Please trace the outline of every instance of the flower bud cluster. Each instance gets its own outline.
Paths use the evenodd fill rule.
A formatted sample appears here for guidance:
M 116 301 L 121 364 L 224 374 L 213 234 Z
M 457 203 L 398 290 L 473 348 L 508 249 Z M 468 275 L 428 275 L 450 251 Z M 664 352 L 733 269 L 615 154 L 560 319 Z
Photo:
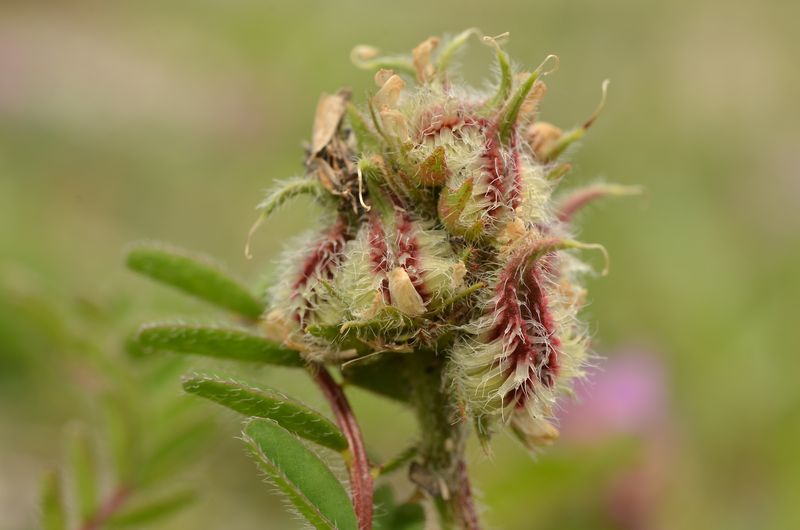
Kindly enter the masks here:
M 372 47 L 360 46 L 352 52 L 355 64 L 375 70 L 375 92 L 363 108 L 352 104 L 348 90 L 322 96 L 318 105 L 303 178 L 285 183 L 261 205 L 266 214 L 295 193 L 313 193 L 325 210 L 326 226 L 292 247 L 270 296 L 272 303 L 265 325 L 272 336 L 301 351 L 311 360 L 339 363 L 386 352 L 434 351 L 447 357 L 454 396 L 485 438 L 499 425 L 508 425 L 529 446 L 548 442 L 558 435 L 551 423 L 557 396 L 569 390 L 571 381 L 582 375 L 587 356 L 588 337 L 578 314 L 586 297 L 580 282 L 587 269 L 576 253 L 587 246 L 570 239 L 570 215 L 561 213 L 551 194 L 570 167 L 558 160 L 568 146 L 583 135 L 598 114 L 568 132 L 537 119 L 537 106 L 547 90 L 542 78 L 558 64 L 553 55 L 531 72 L 516 72 L 496 38 L 482 38 L 495 52 L 500 78 L 491 90 L 483 92 L 459 83 L 452 70 L 452 59 L 476 30 L 469 30 L 450 39 L 428 38 L 407 56 L 385 57 Z M 589 197 L 569 199 L 574 207 L 603 194 L 603 187 Z

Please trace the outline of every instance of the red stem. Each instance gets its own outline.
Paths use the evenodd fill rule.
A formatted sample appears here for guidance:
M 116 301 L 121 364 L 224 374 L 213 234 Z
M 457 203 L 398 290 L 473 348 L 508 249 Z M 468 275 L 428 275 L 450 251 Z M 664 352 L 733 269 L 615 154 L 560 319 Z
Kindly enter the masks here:
M 337 422 L 348 442 L 353 459 L 350 468 L 350 479 L 354 508 L 359 524 L 359 530 L 372 530 L 373 494 L 373 479 L 370 471 L 370 467 L 359 426 L 347 399 L 341 387 L 333 378 L 325 367 L 318 366 L 314 375 L 316 381 L 330 405 Z
M 459 489 L 456 496 L 455 500 L 457 516 L 465 530 L 480 530 L 480 524 L 476 508 L 474 502 L 466 464 L 463 458 L 457 463 L 457 469 Z
M 100 505 L 96 511 L 80 528 L 80 530 L 99 530 L 122 506 L 125 503 L 132 492 L 128 487 L 120 486 Z

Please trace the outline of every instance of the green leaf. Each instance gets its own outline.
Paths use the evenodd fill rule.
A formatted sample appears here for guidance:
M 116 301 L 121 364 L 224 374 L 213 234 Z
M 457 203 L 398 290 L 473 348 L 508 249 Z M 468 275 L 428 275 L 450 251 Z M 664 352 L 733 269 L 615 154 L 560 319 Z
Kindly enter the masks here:
M 285 494 L 298 511 L 302 515 L 315 527 L 322 530 L 357 530 L 357 523 L 349 495 L 328 467 L 312 452 L 290 433 L 272 420 L 258 419 L 249 422 L 244 428 L 243 439 L 247 443 L 259 466 L 271 482 Z
M 108 519 L 104 526 L 111 528 L 131 527 L 132 526 L 140 527 L 141 525 L 148 524 L 174 514 L 178 511 L 194 501 L 196 497 L 195 493 L 191 491 L 180 491 L 165 496 L 161 498 L 134 506 L 121 511 L 117 514 Z
M 96 466 L 95 457 L 89 436 L 85 429 L 78 427 L 71 434 L 68 447 L 68 457 L 70 465 L 71 476 L 79 511 L 79 517 L 82 522 L 88 520 L 95 512 L 97 501 Z
M 188 392 L 218 403 L 244 415 L 272 419 L 285 429 L 300 437 L 337 451 L 342 451 L 348 448 L 347 440 L 335 425 L 319 413 L 273 389 L 258 389 L 240 382 L 199 375 L 190 377 L 184 381 L 183 388 Z
M 164 350 L 180 353 L 203 355 L 217 358 L 296 367 L 303 366 L 304 362 L 297 352 L 283 347 L 260 336 L 235 328 L 211 327 L 176 324 L 149 324 L 141 327 L 135 339 L 142 348 L 153 350 Z
M 526 78 L 515 91 L 504 110 L 504 114 L 499 125 L 499 133 L 501 141 L 505 144 L 509 139 L 517 120 L 520 109 L 525 99 L 540 75 L 540 71 L 537 69 Z
M 42 513 L 42 528 L 45 530 L 63 530 L 67 529 L 65 508 L 63 502 L 63 497 L 61 480 L 57 471 L 52 471 L 45 476 L 42 487 L 42 497 L 41 501 Z
M 130 269 L 172 286 L 206 301 L 241 314 L 252 319 L 257 319 L 264 309 L 263 305 L 249 290 L 223 272 L 220 267 L 214 264 L 207 258 L 199 256 L 193 256 L 183 251 L 163 246 L 141 245 L 130 251 L 127 257 L 127 265 Z

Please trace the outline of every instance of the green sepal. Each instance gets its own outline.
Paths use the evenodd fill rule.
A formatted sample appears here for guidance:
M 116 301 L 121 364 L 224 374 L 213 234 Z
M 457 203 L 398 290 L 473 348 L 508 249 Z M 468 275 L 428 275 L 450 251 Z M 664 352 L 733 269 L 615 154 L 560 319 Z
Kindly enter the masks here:
M 444 146 L 439 146 L 424 160 L 420 163 L 416 177 L 423 186 L 440 186 L 444 184 L 448 175 L 448 171 Z
M 355 53 L 358 48 L 355 48 L 351 54 L 351 61 L 357 67 L 366 70 L 376 71 L 382 69 L 392 70 L 400 74 L 404 74 L 414 78 L 416 77 L 416 70 L 409 56 L 404 55 L 386 56 L 377 56 L 366 59 L 361 58 Z
M 462 218 L 463 213 L 472 197 L 474 184 L 472 178 L 467 178 L 458 189 L 452 190 L 447 187 L 443 188 L 439 196 L 438 209 L 439 218 L 449 233 L 455 236 L 464 237 L 469 240 L 474 241 L 480 239 L 483 235 L 483 231 L 484 225 L 483 220 L 478 214 L 472 224 L 466 224 Z
M 264 473 L 269 481 L 283 493 L 305 519 L 318 530 L 356 530 L 358 526 L 348 493 L 325 463 L 294 436 L 273 420 L 257 419 L 247 423 L 242 433 L 242 437 L 255 459 L 258 466 Z
M 550 162 L 557 159 L 571 145 L 582 138 L 597 119 L 605 106 L 609 81 L 605 80 L 602 84 L 601 88 L 602 94 L 600 102 L 594 111 L 586 121 L 581 126 L 571 129 L 563 134 L 543 157 L 546 162 Z
M 257 319 L 265 307 L 248 289 L 227 275 L 221 268 L 206 257 L 190 254 L 184 251 L 161 245 L 141 244 L 136 246 L 128 253 L 126 262 L 130 269 L 223 308 L 231 310 L 251 319 Z
M 373 131 L 360 111 L 353 104 L 348 102 L 346 108 L 348 123 L 355 137 L 359 151 L 363 154 L 379 154 L 382 150 L 382 143 L 380 138 L 377 133 Z
M 358 338 L 355 334 L 351 334 L 344 336 L 340 333 L 341 329 L 341 325 L 327 325 L 309 324 L 305 331 L 310 335 L 336 344 L 338 351 L 354 350 L 359 356 L 369 353 L 373 348 Z
M 358 168 L 361 172 L 363 183 L 368 193 L 370 205 L 375 208 L 382 216 L 390 215 L 393 211 L 393 207 L 391 201 L 386 195 L 382 188 L 383 185 L 392 185 L 387 180 L 382 167 L 374 160 L 370 158 L 362 158 L 358 160 Z
M 481 33 L 475 28 L 470 28 L 463 31 L 446 42 L 441 48 L 435 62 L 435 75 L 444 76 L 448 68 L 457 54 L 463 47 L 466 43 L 469 37 L 474 34 L 478 35 Z
M 511 97 L 503 112 L 502 117 L 499 122 L 499 126 L 498 130 L 501 142 L 507 144 L 513 131 L 521 108 L 527 96 L 540 76 L 540 70 L 538 69 L 528 76 L 520 85 Z
M 567 163 L 562 163 L 557 165 L 548 171 L 545 176 L 546 180 L 553 182 L 557 182 L 561 180 L 572 168 L 571 164 Z
M 208 399 L 244 415 L 274 420 L 283 428 L 302 438 L 337 451 L 345 451 L 348 447 L 348 442 L 339 429 L 323 415 L 273 389 L 253 387 L 244 383 L 205 375 L 194 375 L 184 380 L 183 387 L 186 392 Z
M 305 364 L 298 352 L 294 351 L 253 333 L 235 328 L 213 327 L 179 324 L 162 324 L 158 323 L 141 326 L 134 339 L 144 351 L 163 350 L 179 353 L 202 355 L 222 359 L 261 363 L 293 367 L 299 367 Z
M 496 56 L 500 74 L 500 81 L 495 95 L 484 104 L 483 108 L 487 110 L 495 110 L 501 107 L 506 101 L 511 93 L 513 78 L 511 66 L 508 55 L 504 52 L 497 43 L 492 40 L 496 51 Z
M 274 187 L 256 208 L 261 214 L 265 218 L 271 214 L 292 198 L 302 195 L 310 195 L 314 197 L 319 197 L 324 196 L 327 192 L 318 179 L 303 178 L 295 178 L 277 182 Z

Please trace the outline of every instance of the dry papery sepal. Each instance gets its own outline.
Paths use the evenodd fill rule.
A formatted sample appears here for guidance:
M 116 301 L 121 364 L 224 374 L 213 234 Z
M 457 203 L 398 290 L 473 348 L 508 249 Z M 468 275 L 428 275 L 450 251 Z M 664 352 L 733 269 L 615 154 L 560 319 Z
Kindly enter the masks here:
M 249 236 L 270 214 L 295 196 L 312 195 L 322 210 L 318 228 L 287 245 L 262 317 L 245 322 L 252 331 L 208 335 L 218 341 L 207 354 L 232 337 L 239 341 L 231 351 L 277 365 L 293 351 L 292 365 L 304 364 L 330 404 L 347 447 L 342 454 L 350 472 L 350 492 L 358 528 L 405 528 L 398 513 L 424 503 L 443 528 L 480 528 L 464 456 L 468 434 L 474 431 L 488 453 L 492 435 L 507 427 L 530 451 L 552 442 L 559 435 L 554 423 L 559 396 L 568 395 L 575 380 L 585 376 L 590 340 L 579 314 L 587 299 L 582 279 L 595 270 L 582 260 L 583 251 L 598 250 L 609 263 L 603 246 L 576 241 L 571 225 L 577 211 L 598 197 L 638 193 L 638 188 L 600 183 L 553 198 L 571 168 L 563 156 L 591 127 L 605 104 L 608 81 L 602 83 L 600 103 L 582 124 L 565 130 L 538 119 L 538 107 L 547 90 L 544 79 L 558 68 L 558 57 L 549 54 L 533 71 L 517 70 L 502 47 L 507 35 L 489 37 L 472 28 L 448 39 L 428 38 L 406 55 L 385 56 L 370 46 L 357 46 L 350 56 L 356 65 L 374 72 L 375 90 L 365 103 L 352 102 L 349 89 L 319 98 L 302 176 L 277 183 L 258 207 L 261 213 Z M 358 386 L 409 405 L 419 420 L 418 440 L 400 457 L 382 465 L 369 460 L 357 421 L 343 390 L 349 385 Z M 482 41 L 495 55 L 497 78 L 488 91 L 465 85 L 454 72 L 455 58 L 470 40 Z M 252 440 L 252 433 L 245 435 L 267 476 L 279 485 L 302 515 L 318 528 L 338 527 L 302 495 L 302 484 L 283 487 L 282 463 L 270 461 L 269 444 Z M 374 511 L 374 483 L 385 471 L 406 468 L 417 493 L 388 512 Z M 214 384 L 216 394 L 203 396 L 240 411 L 252 408 L 225 400 L 241 394 L 271 403 L 279 393 Z M 174 333 L 161 341 L 179 352 L 194 349 Z M 254 433 L 274 432 L 273 424 L 248 424 Z M 290 425 L 266 411 L 261 417 L 291 431 Z M 314 459 L 297 448 L 297 454 L 310 462 Z M 378 521 L 373 514 L 394 513 Z M 280 447 L 277 454 L 293 455 Z

